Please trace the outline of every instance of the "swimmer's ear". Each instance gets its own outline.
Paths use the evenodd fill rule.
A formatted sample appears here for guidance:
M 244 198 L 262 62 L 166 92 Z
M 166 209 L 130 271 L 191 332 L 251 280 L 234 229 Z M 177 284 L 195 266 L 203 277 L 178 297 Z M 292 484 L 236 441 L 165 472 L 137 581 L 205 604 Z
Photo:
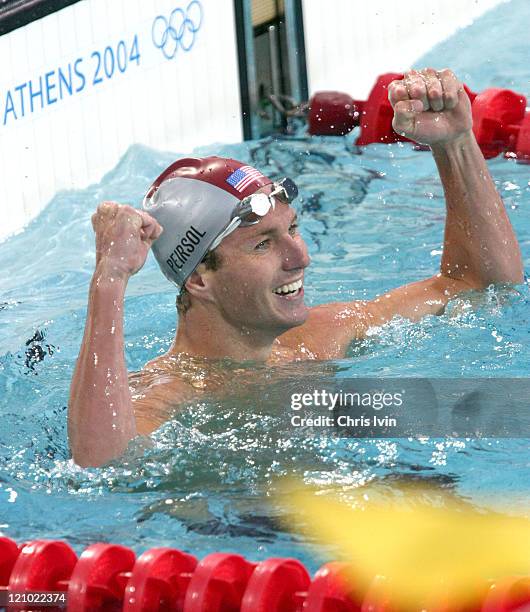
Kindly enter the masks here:
M 185 288 L 189 294 L 200 299 L 208 301 L 213 301 L 213 297 L 211 288 L 210 277 L 212 271 L 207 269 L 206 264 L 200 264 L 187 280 L 185 284 Z

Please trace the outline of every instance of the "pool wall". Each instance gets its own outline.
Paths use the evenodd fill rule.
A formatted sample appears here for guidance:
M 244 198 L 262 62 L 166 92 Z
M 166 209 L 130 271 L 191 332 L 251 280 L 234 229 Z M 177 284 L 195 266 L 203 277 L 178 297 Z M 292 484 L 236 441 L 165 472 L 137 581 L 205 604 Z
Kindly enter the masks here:
M 233 7 L 232 0 L 202 0 L 190 3 L 171 0 L 83 0 L 0 37 L 0 204 L 3 221 L 0 227 L 0 239 L 18 230 L 41 210 L 58 190 L 86 187 L 114 167 L 130 145 L 136 143 L 176 151 L 189 151 L 199 143 L 236 141 L 242 140 L 238 67 Z M 180 7 L 186 12 L 187 26 L 179 43 L 165 33 L 173 9 Z M 182 23 L 182 13 L 173 16 L 173 26 L 178 22 Z
M 80 189 L 99 180 L 116 165 L 130 145 L 137 143 L 172 152 L 188 152 L 198 145 L 217 142 L 239 142 L 243 139 L 240 76 L 235 8 L 239 0 L 82 0 L 0 36 L 0 187 L 0 240 L 22 229 L 62 189 Z M 378 73 L 405 69 L 434 44 L 503 0 L 436 0 L 426 3 L 352 2 L 348 0 L 303 0 L 302 7 L 310 90 L 337 89 L 358 97 L 366 96 Z M 286 16 L 292 12 L 296 0 L 285 0 Z M 244 14 L 250 15 L 250 5 L 244 4 Z
M 459 29 L 468 25 L 480 15 L 507 0 L 430 0 L 426 2 L 389 2 L 385 0 L 358 1 L 344 0 L 328 0 L 324 2 L 303 0 L 305 44 L 309 91 L 334 90 L 344 91 L 358 99 L 366 99 L 376 77 L 384 72 L 401 72 L 411 67 L 424 53 Z

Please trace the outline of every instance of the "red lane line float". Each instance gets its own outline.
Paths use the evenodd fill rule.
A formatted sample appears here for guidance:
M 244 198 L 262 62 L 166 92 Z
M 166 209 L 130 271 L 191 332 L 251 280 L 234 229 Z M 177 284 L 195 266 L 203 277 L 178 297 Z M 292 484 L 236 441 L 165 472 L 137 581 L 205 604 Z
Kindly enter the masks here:
M 69 545 L 60 541 L 35 540 L 27 543 L 23 546 L 16 560 L 9 579 L 9 592 L 24 593 L 35 591 L 65 591 L 64 581 L 69 579 L 76 565 L 77 557 L 75 553 Z M 15 603 L 8 606 L 8 610 L 18 610 L 27 609 L 27 604 L 21 603 Z M 51 611 L 57 608 L 42 608 Z
M 364 145 L 372 143 L 390 143 L 409 140 L 397 134 L 392 128 L 393 110 L 388 97 L 388 87 L 393 80 L 403 79 L 403 74 L 393 73 L 388 73 L 378 77 L 376 82 L 369 95 L 368 100 L 364 103 L 360 123 L 361 129 L 361 133 L 359 137 L 356 141 L 356 145 Z
M 366 101 L 355 100 L 346 93 L 333 91 L 316 92 L 309 101 L 308 132 L 313 135 L 344 135 L 360 124 L 360 134 L 356 141 L 356 145 L 366 145 L 374 143 L 391 143 L 409 140 L 395 133 L 392 127 L 393 110 L 388 99 L 388 86 L 394 80 L 402 79 L 404 75 L 397 73 L 387 73 L 379 76 Z M 503 153 L 508 157 L 514 157 L 519 161 L 530 162 L 530 113 L 526 111 L 526 99 L 524 95 L 506 89 L 490 88 L 479 94 L 472 92 L 464 83 L 464 88 L 472 104 L 473 128 L 478 143 L 485 157 L 489 159 Z M 415 148 L 428 148 L 420 145 Z
M 519 128 L 519 131 L 515 147 L 515 151 L 516 159 L 521 162 L 530 163 L 530 112 L 527 112 Z
M 515 612 L 519 611 L 530 610 L 530 577 L 510 577 L 494 582 L 490 587 L 482 605 L 481 612 Z
M 392 602 L 392 584 L 382 576 L 375 577 L 367 588 L 351 579 L 351 567 L 344 563 L 328 563 L 318 570 L 312 581 L 304 565 L 293 558 L 271 558 L 258 564 L 249 562 L 242 555 L 213 553 L 198 563 L 194 556 L 172 548 L 157 548 L 146 551 L 136 561 L 134 552 L 127 547 L 110 544 L 96 544 L 87 548 L 78 560 L 70 545 L 60 541 L 35 540 L 20 546 L 8 538 L 0 538 L 0 593 L 26 593 L 58 591 L 67 593 L 67 612 L 242 612 L 410 612 Z M 471 585 L 466 602 L 454 601 L 449 593 L 426 599 L 420 608 L 426 612 L 517 612 L 530 611 L 530 576 L 519 576 Z M 7 605 L 7 611 L 58 612 L 65 606 L 42 607 L 21 601 Z
M 400 612 L 396 606 L 391 603 L 390 591 L 388 582 L 384 576 L 376 576 L 372 581 L 368 589 L 362 604 L 361 612 Z
M 304 611 L 319 612 L 360 612 L 364 593 L 361 588 L 351 584 L 351 579 L 348 573 L 349 567 L 346 563 L 333 562 L 324 565 L 317 571 L 307 593 Z
M 360 115 L 364 103 L 359 101 L 355 101 L 352 97 L 345 93 L 333 91 L 322 91 L 316 93 L 311 99 L 309 103 L 308 128 L 309 133 L 313 135 L 334 135 L 341 136 L 348 133 L 359 124 Z
M 8 587 L 10 576 L 20 551 L 15 541 L 5 537 L 0 537 L 0 589 Z
M 204 558 L 197 566 L 189 584 L 184 606 L 184 612 L 235 612 L 239 610 L 245 589 L 256 564 L 248 562 L 242 555 L 233 554 L 213 553 Z
M 130 572 L 135 564 L 135 554 L 131 549 L 119 545 L 98 543 L 90 546 L 82 553 L 71 575 L 68 586 L 68 612 L 93 612 L 101 610 L 121 609 L 126 584 L 130 577 Z
M 311 582 L 310 576 L 306 569 L 299 561 L 289 558 L 270 558 L 258 564 L 254 570 L 246 587 L 240 608 L 241 612 L 299 612 L 303 609 L 310 610 L 310 608 L 303 608 L 306 592 Z
M 187 588 L 198 562 L 194 556 L 172 548 L 156 548 L 144 552 L 137 560 L 135 564 L 125 590 L 123 612 L 182 612 Z
M 468 96 L 472 104 L 474 104 L 473 103 L 475 99 L 478 94 L 469 89 L 467 85 L 465 84 L 463 84 L 464 89 Z
M 485 157 L 492 158 L 505 151 L 515 151 L 519 125 L 525 117 L 526 101 L 525 96 L 506 89 L 490 88 L 477 95 L 472 104 L 473 130 L 478 143 Z

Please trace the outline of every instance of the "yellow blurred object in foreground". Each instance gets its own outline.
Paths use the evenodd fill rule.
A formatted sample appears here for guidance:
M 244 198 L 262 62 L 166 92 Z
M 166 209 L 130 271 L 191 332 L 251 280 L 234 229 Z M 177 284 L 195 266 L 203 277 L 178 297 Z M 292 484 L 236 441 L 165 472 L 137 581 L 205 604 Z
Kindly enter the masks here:
M 358 500 L 348 504 L 340 500 L 341 492 L 314 493 L 292 483 L 283 489 L 295 509 L 295 524 L 309 537 L 325 544 L 336 546 L 352 568 L 352 581 L 367 586 L 376 575 L 383 575 L 393 602 L 409 610 L 433 601 L 469 602 L 482 594 L 488 580 L 513 575 L 530 575 L 530 521 L 524 518 L 507 516 L 499 513 L 478 511 L 453 497 L 437 492 L 434 506 L 428 499 L 433 490 L 417 488 L 405 492 L 399 504 L 370 501 L 371 493 L 377 493 L 369 487 L 360 488 Z

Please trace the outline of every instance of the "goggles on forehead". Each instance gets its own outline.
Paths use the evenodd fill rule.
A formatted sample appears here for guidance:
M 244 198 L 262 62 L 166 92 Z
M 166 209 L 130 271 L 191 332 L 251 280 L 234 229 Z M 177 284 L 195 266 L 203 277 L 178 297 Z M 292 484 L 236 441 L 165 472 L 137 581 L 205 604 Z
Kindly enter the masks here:
M 298 196 L 298 188 L 292 179 L 288 178 L 284 178 L 277 182 L 273 183 L 273 189 L 269 194 L 261 193 L 255 193 L 241 200 L 235 207 L 228 225 L 215 239 L 209 247 L 209 251 L 213 250 L 220 244 L 222 240 L 239 227 L 244 227 L 257 224 L 269 211 L 275 207 L 275 197 L 284 203 L 289 204 Z

